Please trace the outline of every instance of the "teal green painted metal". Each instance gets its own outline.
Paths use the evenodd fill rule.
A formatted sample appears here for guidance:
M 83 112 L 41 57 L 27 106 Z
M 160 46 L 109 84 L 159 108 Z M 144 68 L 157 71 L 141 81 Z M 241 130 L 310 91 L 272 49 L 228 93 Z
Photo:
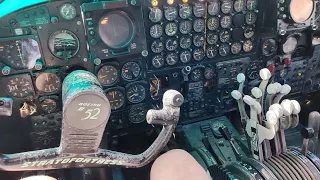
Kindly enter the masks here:
M 38 4 L 42 3 L 49 2 L 49 0 L 5 0 L 4 2 L 0 4 L 0 10 L 1 8 L 0 14 L 0 18 L 1 18 L 7 15 L 20 9 L 21 9 Z

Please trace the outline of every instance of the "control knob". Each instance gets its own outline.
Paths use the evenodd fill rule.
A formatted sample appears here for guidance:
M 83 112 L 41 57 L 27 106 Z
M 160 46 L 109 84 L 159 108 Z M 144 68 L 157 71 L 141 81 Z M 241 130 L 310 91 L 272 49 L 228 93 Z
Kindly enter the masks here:
M 320 84 L 318 83 L 316 84 L 314 84 L 312 88 L 314 89 L 312 90 L 319 90 L 320 88 Z

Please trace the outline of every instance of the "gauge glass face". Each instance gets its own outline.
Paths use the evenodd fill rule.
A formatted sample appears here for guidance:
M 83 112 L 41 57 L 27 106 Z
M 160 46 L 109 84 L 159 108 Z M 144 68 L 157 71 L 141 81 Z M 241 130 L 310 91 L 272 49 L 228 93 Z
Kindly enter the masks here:
M 215 47 L 210 46 L 210 47 L 207 48 L 206 54 L 209 59 L 213 58 L 217 55 L 217 51 Z
M 149 18 L 152 22 L 156 23 L 160 21 L 161 21 L 163 15 L 161 10 L 160 9 L 155 7 L 156 8 L 150 8 Z
M 213 68 L 209 67 L 206 67 L 205 70 L 204 75 L 206 79 L 212 79 L 214 76 L 214 72 Z
M 57 107 L 57 104 L 55 100 L 51 99 L 46 99 L 42 101 L 41 101 L 40 105 L 43 111 L 47 113 L 51 113 L 55 111 Z
M 125 13 L 121 11 L 113 11 L 103 16 L 99 22 L 98 29 L 99 35 L 101 39 L 105 44 L 111 48 L 116 49 L 121 49 L 130 45 L 135 35 L 135 27 L 134 23 L 129 16 Z
M 187 34 L 191 32 L 192 28 L 192 23 L 189 21 L 182 21 L 181 23 L 180 21 L 179 28 L 180 32 L 183 34 Z
M 216 44 L 218 40 L 218 35 L 214 33 L 208 33 L 207 36 L 207 43 L 211 45 Z
M 242 47 L 241 43 L 237 42 L 236 42 L 232 44 L 231 47 L 231 52 L 232 54 L 236 54 L 240 53 L 240 52 L 242 48 Z
M 22 98 L 27 96 L 33 92 L 33 90 L 32 83 L 30 82 L 26 79 L 22 77 L 13 77 L 8 81 L 7 86 L 6 88 L 9 94 L 14 97 Z
M 282 49 L 285 54 L 289 54 L 293 53 L 296 48 L 297 44 L 298 44 L 298 40 L 295 37 L 291 36 L 292 37 L 288 37 L 285 43 L 283 44 Z
M 140 73 L 141 73 L 141 69 L 139 65 L 135 62 L 127 62 L 127 63 L 123 65 L 121 73 L 122 78 L 126 80 L 133 80 L 139 77 Z
M 118 90 L 115 90 L 107 92 L 106 96 L 108 99 L 110 103 L 111 108 L 112 110 L 116 110 L 120 108 L 124 105 L 124 96 L 122 92 Z
M 141 106 L 137 107 L 134 107 L 130 108 L 129 113 L 129 118 L 130 122 L 135 123 L 135 124 L 142 123 L 144 120 L 145 122 L 147 111 L 148 113 L 148 109 L 144 107 L 140 107 Z
M 209 30 L 216 30 L 219 26 L 219 18 L 217 17 L 212 17 L 208 19 L 207 24 Z
M 101 67 L 97 74 L 98 79 L 101 84 L 101 85 L 105 85 L 108 86 L 112 85 L 116 83 L 119 77 L 118 73 L 117 68 L 111 65 L 103 65 L 105 66 Z
M 257 1 L 255 0 L 247 0 L 246 6 L 248 10 L 254 10 L 257 6 Z
M 275 40 L 273 39 L 269 39 L 265 41 L 262 46 L 262 52 L 264 56 L 270 56 L 274 54 L 277 50 L 277 45 Z
M 68 59 L 73 57 L 78 53 L 79 49 L 79 40 L 77 36 L 75 34 L 70 31 L 66 30 L 62 30 L 54 33 L 50 36 L 48 44 L 50 50 L 53 55 L 60 59 Z
M 60 15 L 61 15 L 63 19 L 69 20 L 73 20 L 76 16 L 76 8 L 72 5 L 68 3 L 64 4 L 60 7 L 59 12 L 60 10 Z
M 192 71 L 191 74 L 191 80 L 194 81 L 198 81 L 202 79 L 202 71 L 200 69 L 196 69 Z
M 196 47 L 200 47 L 204 45 L 204 36 L 202 35 L 196 34 L 195 36 L 194 34 L 193 41 L 193 42 Z
M 166 60 L 167 64 L 171 66 L 177 64 L 178 62 L 178 57 L 175 53 L 171 53 L 167 55 Z
M 173 23 L 168 23 L 165 27 L 165 33 L 169 36 L 174 36 L 177 32 L 177 28 L 178 30 L 177 24 Z
M 248 52 L 252 51 L 253 47 L 252 41 L 250 40 L 249 40 L 245 41 L 245 43 L 243 44 L 243 48 L 244 52 Z
M 173 51 L 177 49 L 178 45 L 178 43 L 176 39 L 167 39 L 166 42 L 166 49 L 169 51 Z
M 255 23 L 257 19 L 257 18 L 256 14 L 252 12 L 248 12 L 245 17 L 245 20 L 248 25 L 251 25 Z
M 158 24 L 153 25 L 150 29 L 150 36 L 154 38 L 160 38 L 162 36 L 163 32 L 162 26 Z
M 59 91 L 61 87 L 61 83 L 60 79 L 56 74 L 52 73 L 40 73 L 38 77 L 36 79 L 36 87 L 40 92 L 45 93 L 52 93 L 57 92 Z
M 187 36 L 183 36 L 182 38 L 181 36 L 180 43 L 180 47 L 184 49 L 188 49 L 191 45 L 192 43 L 191 38 Z
M 127 97 L 129 102 L 134 103 L 139 103 L 143 101 L 145 99 L 146 95 L 146 90 L 144 86 L 140 85 L 134 85 L 130 86 L 127 90 Z
M 184 4 L 180 6 L 179 14 L 182 19 L 186 19 L 190 17 L 192 12 L 191 6 L 187 4 Z
M 196 19 L 193 24 L 194 31 L 197 32 L 202 32 L 204 29 L 204 20 L 202 19 Z
M 253 37 L 254 35 L 254 31 L 252 27 L 246 27 L 244 30 L 244 34 L 245 38 L 247 38 L 248 39 Z
M 220 41 L 223 42 L 228 42 L 230 40 L 231 36 L 229 32 L 230 31 L 222 31 L 220 34 Z
M 205 5 L 202 3 L 195 3 L 193 7 L 193 12 L 196 17 L 203 17 L 205 12 Z
M 221 22 L 220 23 L 222 28 L 229 28 L 230 27 L 232 22 L 231 21 L 231 16 L 224 16 L 221 18 Z
M 151 45 L 151 48 L 152 52 L 157 53 L 159 53 L 163 51 L 164 47 L 163 43 L 161 42 L 163 41 L 156 39 L 158 40 L 153 41 Z
M 308 20 L 312 14 L 314 5 L 314 1 L 312 0 L 291 0 L 289 8 L 290 10 L 290 14 L 294 22 L 295 21 L 297 23 L 302 23 Z
M 164 64 L 164 58 L 160 55 L 156 55 L 158 56 L 153 57 L 152 61 L 152 65 L 156 68 L 159 68 L 163 66 Z
M 223 44 L 219 46 L 219 52 L 220 56 L 226 56 L 230 53 L 230 49 L 229 45 L 225 44 Z
M 183 51 L 182 53 L 181 51 L 180 57 L 180 61 L 184 63 L 186 63 L 190 62 L 191 58 L 191 53 L 188 51 Z
M 170 21 L 175 20 L 178 14 L 177 9 L 174 7 L 168 6 L 170 7 L 166 7 L 164 8 L 165 18 Z
M 225 14 L 229 14 L 231 11 L 233 6 L 231 1 L 229 0 L 225 0 L 221 5 L 221 11 Z
M 210 2 L 208 6 L 208 13 L 212 16 L 217 15 L 219 13 L 220 9 L 220 5 L 218 1 L 212 1 L 214 2 Z
M 196 49 L 195 51 L 194 49 L 193 56 L 194 60 L 199 61 L 201 61 L 204 57 L 204 53 L 202 49 Z
M 234 9 L 236 12 L 240 12 L 244 10 L 245 2 L 245 0 L 236 0 L 234 3 Z

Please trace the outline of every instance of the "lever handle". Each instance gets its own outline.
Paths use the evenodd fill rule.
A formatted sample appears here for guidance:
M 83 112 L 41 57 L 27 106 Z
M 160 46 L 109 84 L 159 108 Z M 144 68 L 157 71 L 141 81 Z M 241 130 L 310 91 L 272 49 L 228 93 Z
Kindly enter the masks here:
M 232 138 L 230 133 L 227 127 L 219 127 L 219 131 L 222 135 L 224 138 L 225 139 L 229 141 L 232 139 L 230 138 Z
M 315 133 L 314 129 L 312 128 L 303 128 L 300 130 L 301 136 L 305 139 L 309 139 L 314 137 Z

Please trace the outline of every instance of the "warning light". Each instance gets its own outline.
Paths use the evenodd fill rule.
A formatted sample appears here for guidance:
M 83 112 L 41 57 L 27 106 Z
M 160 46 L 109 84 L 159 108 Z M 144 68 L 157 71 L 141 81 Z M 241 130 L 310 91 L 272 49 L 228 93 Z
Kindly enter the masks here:
M 170 6 L 171 5 L 174 3 L 174 0 L 167 0 L 167 2 Z
M 154 7 L 158 6 L 158 1 L 156 0 L 152 0 L 152 6 Z
M 107 24 L 108 20 L 108 17 L 104 18 L 101 22 L 101 24 Z
M 182 0 L 183 3 L 188 3 L 188 0 Z
M 303 73 L 298 73 L 298 76 L 301 76 L 302 74 Z

